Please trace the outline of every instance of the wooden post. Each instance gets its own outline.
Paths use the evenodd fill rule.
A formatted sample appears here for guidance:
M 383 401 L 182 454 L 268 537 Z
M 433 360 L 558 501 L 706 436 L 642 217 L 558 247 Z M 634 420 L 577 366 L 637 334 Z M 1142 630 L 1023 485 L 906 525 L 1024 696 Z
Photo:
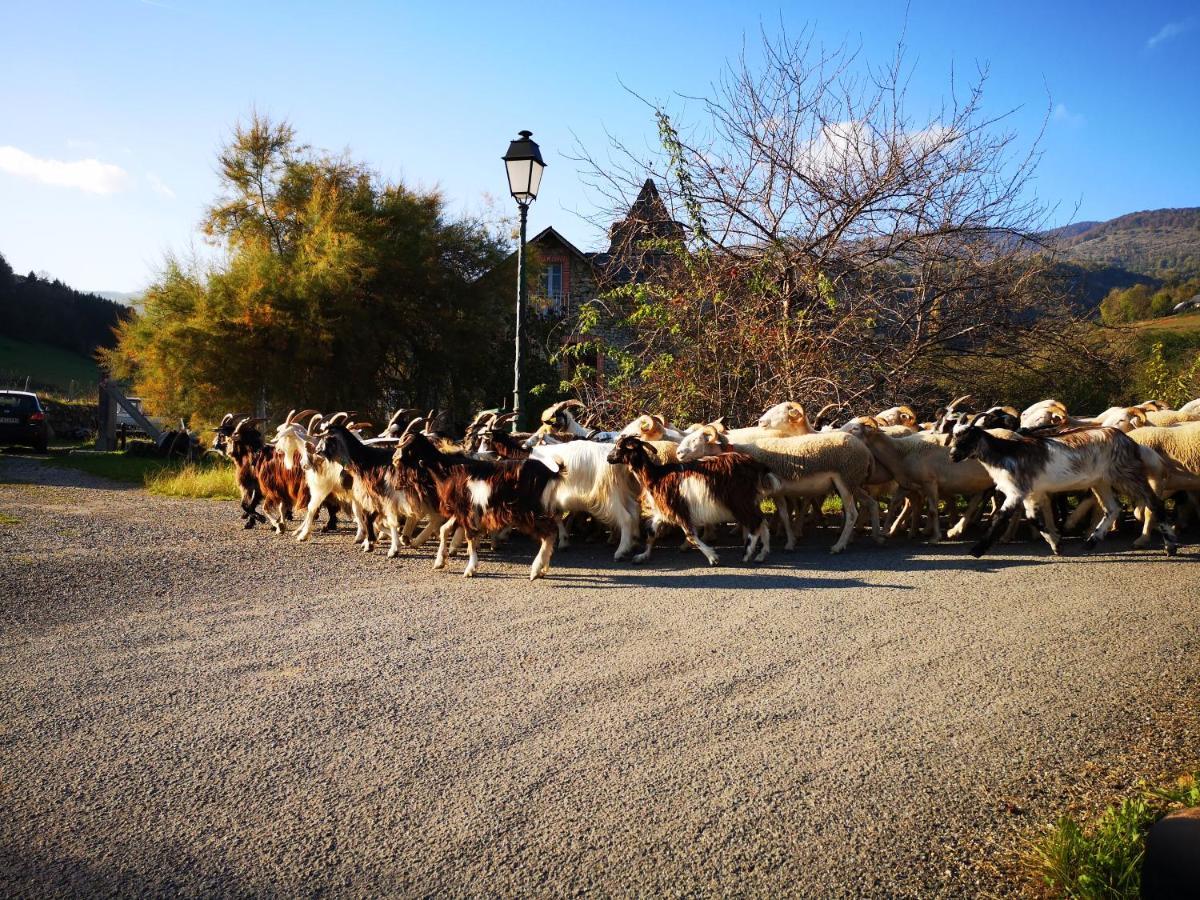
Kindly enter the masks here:
M 116 449 L 116 405 L 113 401 L 108 390 L 108 383 L 106 375 L 102 374 L 98 392 L 98 411 L 97 434 L 95 449 L 101 451 L 111 451 Z

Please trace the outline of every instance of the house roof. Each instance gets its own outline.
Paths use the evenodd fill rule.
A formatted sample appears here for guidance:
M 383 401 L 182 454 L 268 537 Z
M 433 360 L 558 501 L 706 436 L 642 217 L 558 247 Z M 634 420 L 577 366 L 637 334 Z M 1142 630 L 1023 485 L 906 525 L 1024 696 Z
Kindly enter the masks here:
M 580 250 L 557 231 L 552 226 L 548 226 L 536 235 L 528 240 L 528 244 L 537 244 L 548 238 L 556 240 L 575 256 L 585 261 L 589 261 L 589 255 Z

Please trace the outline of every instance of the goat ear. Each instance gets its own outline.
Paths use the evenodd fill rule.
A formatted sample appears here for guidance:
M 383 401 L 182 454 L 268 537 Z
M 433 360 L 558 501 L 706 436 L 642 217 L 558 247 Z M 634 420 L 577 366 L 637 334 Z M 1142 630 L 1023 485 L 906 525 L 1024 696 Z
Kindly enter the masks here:
M 796 406 L 793 405 L 788 408 L 788 418 L 794 420 L 799 419 L 803 414 L 802 410 Z
M 649 415 L 642 415 L 638 421 L 638 427 L 641 432 L 651 432 L 654 428 L 654 423 Z

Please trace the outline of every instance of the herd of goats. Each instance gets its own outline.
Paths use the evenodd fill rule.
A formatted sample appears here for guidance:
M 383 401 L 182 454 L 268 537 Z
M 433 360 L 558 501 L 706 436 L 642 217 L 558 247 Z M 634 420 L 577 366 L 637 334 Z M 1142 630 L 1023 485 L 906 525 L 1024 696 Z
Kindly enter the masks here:
M 529 577 L 545 575 L 555 547 L 567 547 L 573 528 L 607 528 L 618 561 L 632 554 L 647 522 L 643 549 L 631 559 L 644 562 L 670 525 L 716 566 L 715 529 L 733 524 L 744 540 L 743 562 L 766 560 L 775 518 L 791 550 L 811 511 L 820 516 L 824 500 L 835 492 L 841 499 L 842 528 L 831 552 L 845 550 L 865 513 L 875 542 L 907 529 L 911 537 L 923 528 L 932 543 L 942 539 L 941 501 L 955 523 L 944 534 L 952 539 L 991 516 L 972 551 L 977 558 L 1028 520 L 1059 555 L 1061 534 L 1087 522 L 1089 549 L 1117 526 L 1121 496 L 1128 500 L 1141 532 L 1134 546 L 1147 547 L 1157 529 L 1170 556 L 1176 552 L 1176 536 L 1163 502 L 1174 495 L 1176 525 L 1196 506 L 1200 482 L 1200 399 L 1173 411 L 1155 400 L 1086 417 L 1072 416 L 1061 402 L 1047 399 L 1021 412 L 1009 406 L 970 411 L 970 396 L 957 398 L 923 424 L 910 406 L 901 405 L 836 426 L 826 421 L 831 405 L 810 420 L 801 404 L 787 401 L 769 408 L 752 427 L 728 428 L 722 420 L 678 430 L 657 415 L 643 414 L 618 432 L 598 432 L 579 423 L 577 399 L 546 408 L 534 433 L 511 432 L 513 414 L 479 413 L 460 437 L 442 432 L 435 417 L 399 410 L 380 432 L 344 413 L 290 412 L 268 443 L 254 417 L 227 414 L 217 428 L 213 448 L 234 461 L 245 528 L 267 521 L 280 534 L 294 513 L 305 513 L 294 538 L 306 541 L 322 508 L 328 512 L 327 531 L 348 511 L 357 526 L 355 540 L 367 552 L 385 527 L 390 538 L 389 558 L 438 534 L 435 570 L 466 540 L 468 555 L 464 576 L 476 574 L 480 539 L 490 535 L 494 545 L 512 530 L 530 536 L 540 544 Z M 880 499 L 886 500 L 887 522 L 881 528 Z

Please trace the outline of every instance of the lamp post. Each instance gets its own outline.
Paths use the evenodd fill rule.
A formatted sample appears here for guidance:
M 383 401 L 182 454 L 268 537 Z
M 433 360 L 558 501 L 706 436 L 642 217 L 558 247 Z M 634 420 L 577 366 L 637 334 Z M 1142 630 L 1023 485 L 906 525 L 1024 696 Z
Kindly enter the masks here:
M 536 198 L 545 166 L 537 143 L 531 139 L 532 133 L 527 130 L 519 131 L 519 137 L 511 142 L 507 152 L 502 158 L 505 162 L 510 191 L 519 208 L 520 228 L 517 261 L 518 294 L 517 298 L 513 400 L 514 415 L 512 426 L 514 432 L 520 429 L 522 409 L 521 375 L 524 314 L 526 303 L 526 290 L 524 266 L 524 248 L 526 241 L 527 214 L 529 206 Z

